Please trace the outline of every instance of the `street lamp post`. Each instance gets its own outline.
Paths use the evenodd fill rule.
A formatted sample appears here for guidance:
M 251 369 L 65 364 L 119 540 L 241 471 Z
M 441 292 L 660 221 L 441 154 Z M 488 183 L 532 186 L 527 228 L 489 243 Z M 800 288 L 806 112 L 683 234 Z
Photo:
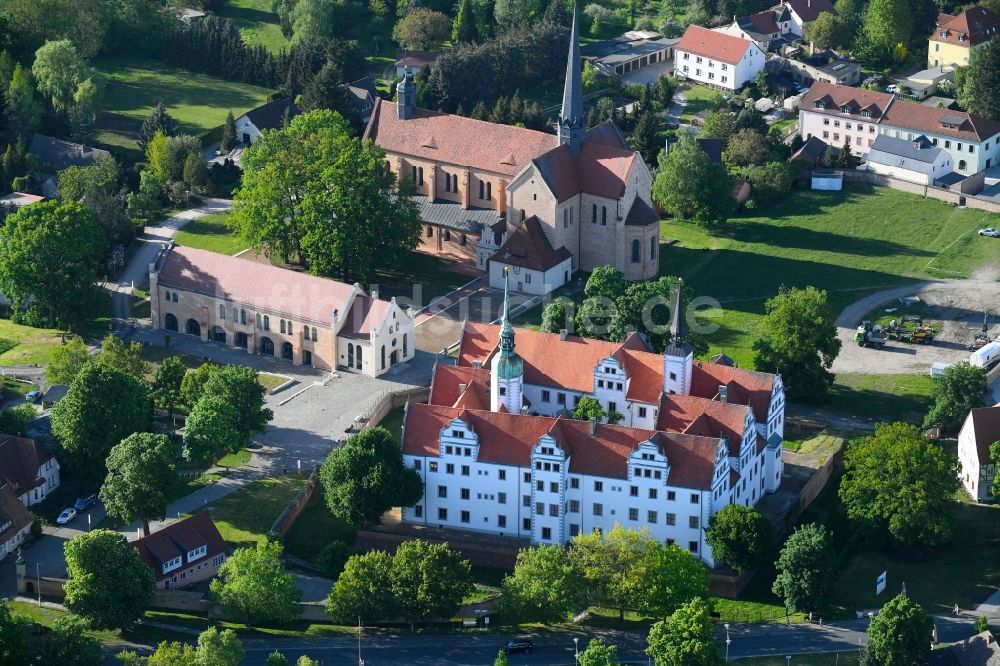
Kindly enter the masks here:
M 40 574 L 40 562 L 36 562 L 36 581 L 38 596 L 38 606 L 40 609 L 41 603 L 41 597 Z
M 786 663 L 790 666 L 790 662 L 792 657 L 788 655 L 786 655 Z
M 725 623 L 724 625 L 726 632 L 726 655 L 725 659 L 727 663 L 729 660 L 729 652 L 731 641 L 729 631 L 730 627 L 729 623 Z
M 361 651 L 362 627 L 362 623 L 361 618 L 359 615 L 358 632 L 358 666 L 364 666 L 364 662 L 362 658 Z
M 573 637 L 574 644 L 575 658 L 575 665 L 579 666 L 579 651 L 578 649 L 579 637 Z

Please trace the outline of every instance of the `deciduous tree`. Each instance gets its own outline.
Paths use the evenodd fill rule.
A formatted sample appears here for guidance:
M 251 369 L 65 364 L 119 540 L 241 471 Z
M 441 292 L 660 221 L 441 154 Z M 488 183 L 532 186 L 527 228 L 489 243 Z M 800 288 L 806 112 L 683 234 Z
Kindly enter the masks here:
M 934 378 L 932 389 L 933 405 L 924 420 L 924 426 L 940 425 L 946 434 L 953 434 L 957 432 L 971 409 L 983 405 L 983 400 L 988 390 L 986 370 L 963 361 L 945 368 L 944 375 Z
M 183 455 L 187 461 L 216 461 L 219 457 L 238 451 L 244 444 L 236 425 L 239 415 L 235 407 L 222 396 L 204 394 L 192 408 L 186 420 L 184 431 Z
M 919 544 L 938 545 L 950 541 L 952 518 L 955 508 L 954 495 L 960 485 L 955 469 L 954 459 L 938 446 L 926 440 L 915 426 L 905 423 L 877 424 L 874 435 L 850 445 L 844 458 L 845 474 L 840 484 L 839 495 L 851 518 L 866 521 L 887 529 L 898 542 L 907 545 Z
M 254 546 L 237 549 L 220 567 L 217 577 L 210 582 L 210 597 L 225 609 L 242 619 L 248 626 L 262 622 L 288 622 L 302 613 L 298 603 L 302 592 L 295 586 L 294 575 L 285 572 L 280 560 L 282 549 L 280 542 L 264 540 Z
M 396 610 L 391 585 L 393 557 L 383 551 L 371 551 L 364 554 L 352 555 L 347 561 L 328 598 L 327 612 L 336 620 L 343 622 L 354 622 L 359 618 L 368 623 L 376 622 L 393 616 Z
M 92 316 L 97 307 L 99 293 L 96 285 L 99 275 L 102 245 L 99 228 L 92 213 L 78 204 L 47 201 L 21 208 L 7 219 L 0 233 L 0 291 L 10 300 L 13 319 L 34 326 L 58 327 L 67 329 L 79 327 Z
M 984 116 L 993 120 L 1000 120 L 1000 42 L 993 40 L 986 46 L 974 54 L 971 58 L 967 74 L 966 88 L 967 110 L 972 113 Z
M 100 233 L 105 251 L 132 239 L 134 227 L 126 212 L 127 198 L 122 184 L 119 164 L 111 157 L 100 157 L 92 164 L 84 166 L 71 166 L 59 172 L 59 196 L 65 201 L 76 201 L 92 212 L 100 228 Z
M 827 304 L 827 293 L 810 286 L 803 289 L 781 287 L 778 295 L 765 302 L 766 314 L 761 325 L 758 339 L 753 343 L 755 368 L 761 371 L 781 374 L 786 394 L 793 399 L 824 394 L 835 378 L 830 369 L 842 345 L 837 335 L 834 315 Z
M 574 419 L 581 420 L 593 420 L 599 422 L 603 422 L 608 415 L 599 402 L 594 398 L 590 396 L 583 396 L 577 404 L 572 413 Z
M 627 530 L 617 523 L 606 533 L 596 530 L 588 534 L 575 537 L 571 541 L 568 553 L 569 561 L 580 573 L 586 585 L 589 599 L 619 611 L 619 621 L 624 621 L 625 610 L 640 608 L 646 591 L 648 574 L 654 561 L 659 544 L 646 530 L 641 531 Z
M 93 74 L 86 62 L 80 57 L 76 49 L 68 39 L 54 41 L 48 41 L 36 51 L 32 71 L 38 90 L 48 97 L 56 113 L 67 113 L 74 104 L 74 95 L 83 82 L 91 78 Z
M 390 578 L 396 607 L 399 613 L 413 625 L 416 621 L 450 617 L 462 600 L 473 588 L 471 569 L 468 561 L 444 544 L 433 544 L 419 539 L 401 543 L 394 554 Z
M 770 146 L 766 136 L 755 130 L 749 129 L 741 129 L 732 135 L 729 139 L 723 155 L 724 162 L 731 168 L 763 164 L 771 158 Z
M 105 461 L 113 446 L 135 432 L 147 432 L 151 423 L 151 406 L 145 385 L 135 378 L 105 365 L 94 359 L 87 362 L 73 381 L 66 395 L 51 411 L 52 433 L 69 459 L 71 469 L 82 478 L 101 483 L 105 475 Z
M 775 565 L 777 575 L 772 587 L 772 592 L 784 600 L 785 607 L 793 611 L 810 611 L 820 609 L 826 601 L 835 577 L 835 555 L 832 548 L 832 537 L 822 525 L 811 523 L 796 529 L 786 542 Z
M 108 335 L 103 340 L 100 353 L 97 358 L 103 364 L 113 369 L 131 376 L 143 382 L 151 367 L 142 356 L 143 347 L 141 342 L 133 341 L 126 343 L 115 335 Z
M 21 64 L 17 62 L 7 89 L 5 98 L 6 104 L 6 117 L 9 133 L 13 139 L 27 140 L 40 127 L 41 117 L 41 107 L 35 96 L 35 88 L 31 81 L 28 71 L 23 68 Z
M 669 153 L 661 153 L 659 158 L 660 164 L 653 187 L 653 200 L 677 217 L 691 219 L 703 226 L 714 227 L 725 221 L 732 211 L 734 204 L 731 194 L 731 183 L 724 167 L 713 162 L 689 135 L 684 132 Z
M 154 583 L 153 573 L 122 534 L 107 529 L 96 529 L 90 532 L 78 535 L 65 544 L 68 579 L 64 586 L 66 594 L 65 604 L 70 611 L 86 620 L 90 627 L 97 629 L 127 629 L 141 618 L 152 599 Z
M 86 344 L 79 336 L 71 336 L 65 343 L 53 350 L 45 370 L 45 378 L 50 385 L 71 384 L 89 357 L 88 349 Z
M 198 636 L 198 643 L 196 653 L 197 666 L 239 666 L 244 657 L 244 650 L 235 632 L 231 629 L 226 629 L 222 631 L 215 627 L 209 627 Z
M 393 37 L 403 49 L 425 51 L 437 47 L 451 36 L 451 22 L 445 14 L 423 7 L 414 7 L 395 27 L 393 31 Z
M 104 661 L 100 643 L 87 634 L 87 623 L 82 619 L 72 615 L 56 618 L 42 645 L 39 657 L 40 662 L 46 664 L 58 664 L 68 666 L 100 666 Z
M 884 605 L 870 622 L 868 632 L 874 655 L 880 666 L 909 666 L 920 661 L 930 653 L 932 640 L 933 622 L 920 605 L 900 594 Z
M 404 466 L 399 446 L 384 427 L 365 429 L 349 438 L 343 446 L 331 452 L 321 468 L 319 477 L 329 509 L 336 516 L 352 524 L 368 521 L 377 522 L 385 511 L 397 506 L 410 506 L 421 498 L 423 482 L 415 471 Z
M 518 553 L 514 571 L 504 578 L 502 602 L 505 615 L 522 622 L 563 623 L 569 614 L 581 608 L 582 596 L 581 582 L 576 571 L 569 562 L 564 548 L 556 545 L 522 548 Z
M 136 433 L 127 437 L 112 448 L 107 460 L 108 473 L 100 490 L 100 497 L 108 514 L 126 523 L 141 520 L 144 536 L 150 536 L 149 521 L 162 520 L 165 516 L 171 490 L 177 479 L 174 446 L 166 436 L 149 433 Z
M 717 138 L 722 140 L 724 145 L 735 130 L 734 125 L 735 119 L 732 113 L 726 110 L 719 110 L 708 113 L 702 125 L 698 136 L 702 138 Z
M 168 112 L 164 104 L 161 100 L 156 105 L 150 115 L 145 118 L 140 129 L 138 143 L 141 150 L 146 153 L 149 143 L 158 131 L 169 137 L 173 135 L 176 131 L 176 126 L 175 122 Z
M 710 518 L 706 538 L 715 558 L 724 562 L 736 571 L 740 572 L 757 567 L 772 555 L 774 537 L 770 521 L 755 508 L 739 505 L 729 504 Z
M 862 29 L 862 36 L 871 55 L 869 60 L 874 63 L 884 63 L 891 59 L 894 47 L 901 43 L 906 44 L 910 38 L 913 27 L 913 20 L 907 0 L 872 0 L 865 11 Z
M 647 575 L 647 585 L 640 609 L 647 616 L 665 619 L 681 606 L 698 597 L 707 598 L 709 593 L 709 579 L 707 567 L 689 551 L 668 543 L 660 546 L 653 555 Z
M 646 652 L 653 660 L 655 666 L 717 666 L 724 662 L 721 648 L 715 638 L 715 631 L 711 616 L 712 607 L 703 597 L 693 599 L 676 610 L 667 621 L 659 621 L 651 627 L 647 640 L 648 646 Z
M 591 639 L 585 650 L 581 651 L 577 658 L 579 666 L 619 666 L 620 662 L 617 655 L 617 650 L 616 646 L 609 646 L 599 636 Z
M 168 421 L 172 416 L 174 407 L 180 402 L 183 381 L 188 372 L 179 356 L 170 356 L 165 359 L 157 370 L 152 386 L 151 394 L 157 404 L 167 410 Z
M 552 333 L 558 333 L 564 329 L 573 330 L 573 310 L 575 310 L 575 304 L 570 300 L 564 297 L 559 297 L 549 303 L 544 307 L 541 326 L 541 331 Z
M 0 602 L 0 663 L 7 664 L 26 664 L 30 662 L 30 649 L 29 638 L 32 621 L 26 616 L 13 613 L 8 599 L 2 598 Z

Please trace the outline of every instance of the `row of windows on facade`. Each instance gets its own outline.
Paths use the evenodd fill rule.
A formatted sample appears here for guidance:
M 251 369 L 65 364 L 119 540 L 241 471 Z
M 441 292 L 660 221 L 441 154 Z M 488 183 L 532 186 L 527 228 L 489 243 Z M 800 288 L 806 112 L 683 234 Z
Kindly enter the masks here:
M 497 529 L 507 529 L 507 516 L 503 514 L 497 514 Z M 471 524 L 471 512 L 467 510 L 460 510 L 460 523 Z M 552 541 L 551 527 L 541 527 L 541 540 L 546 541 Z M 580 532 L 580 526 L 576 523 L 569 523 L 569 537 L 577 537 Z M 441 506 L 438 510 L 438 521 L 448 521 L 448 509 Z M 522 531 L 531 532 L 531 518 L 522 518 Z M 423 505 L 415 505 L 414 514 L 416 518 L 423 518 Z M 689 550 L 693 553 L 698 553 L 698 541 L 689 541 Z M 638 509 L 630 509 L 630 520 L 638 521 Z M 675 525 L 675 514 L 667 514 L 667 525 Z M 697 530 L 697 517 L 692 517 L 688 524 Z M 656 523 L 656 512 L 648 512 L 651 523 Z M 667 539 L 668 544 L 676 543 L 674 539 Z M 488 523 L 488 518 L 484 517 L 484 521 Z
M 439 232 L 443 241 L 451 241 L 451 231 L 447 229 L 441 229 Z M 434 227 L 431 225 L 427 225 L 426 232 L 426 238 L 434 238 Z M 461 232 L 459 242 L 461 246 L 467 246 L 467 235 Z
M 190 563 L 199 559 L 207 554 L 207 545 L 203 545 L 187 553 L 187 561 Z M 163 563 L 162 568 L 163 573 L 166 573 L 181 566 L 182 562 L 182 556 L 178 555 L 170 560 Z
M 445 192 L 459 193 L 458 176 L 455 174 L 444 173 L 445 185 Z M 492 201 L 492 182 L 479 180 L 479 200 Z M 419 186 L 423 186 L 424 180 L 423 167 L 411 166 L 411 178 L 414 183 Z
M 728 64 L 724 63 L 720 63 L 720 68 L 724 71 L 728 71 Z M 704 61 L 703 57 L 697 56 L 694 61 L 699 64 L 703 63 Z M 715 61 L 708 59 L 708 65 L 711 69 L 715 67 Z M 690 54 L 686 53 L 683 53 L 683 60 L 690 60 Z
M 715 72 L 709 72 L 706 77 L 710 80 L 715 80 Z M 727 83 L 729 78 L 725 75 L 721 75 L 720 79 L 722 83 Z M 695 70 L 695 76 L 702 76 L 702 70 L 699 68 Z M 685 73 L 689 72 L 689 68 L 687 65 L 683 65 L 683 70 Z
M 232 306 L 231 311 L 231 319 L 234 323 L 247 324 L 247 314 L 245 309 Z M 270 331 L 270 316 L 257 313 L 256 318 L 256 328 Z M 317 341 L 318 337 L 318 327 L 303 325 L 303 339 Z M 292 335 L 294 327 L 291 320 L 280 319 L 280 333 Z M 227 321 L 226 304 L 218 304 L 218 316 L 221 321 Z M 178 303 L 178 293 L 167 290 L 165 294 L 165 301 Z
M 203 563 L 194 568 L 189 572 L 184 572 L 180 574 L 179 579 L 182 580 L 186 579 L 187 573 L 192 573 L 199 570 L 209 565 L 207 563 Z M 225 558 L 225 555 L 219 555 L 214 558 L 210 566 L 217 568 L 221 566 Z M 178 576 L 176 575 L 171 578 L 171 583 L 178 583 Z

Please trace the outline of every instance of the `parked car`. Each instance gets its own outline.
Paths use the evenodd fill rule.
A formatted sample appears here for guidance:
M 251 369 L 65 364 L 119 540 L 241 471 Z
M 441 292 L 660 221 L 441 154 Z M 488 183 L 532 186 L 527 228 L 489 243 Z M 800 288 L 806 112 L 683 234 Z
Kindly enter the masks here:
M 900 91 L 899 86 L 895 84 L 891 84 L 891 85 L 885 87 L 885 92 L 890 93 L 899 93 Z
M 978 230 L 979 235 L 984 236 L 996 238 L 1000 238 L 1000 232 L 995 228 L 989 227 Z
M 77 511 L 83 511 L 95 505 L 97 500 L 97 495 L 92 493 L 78 498 L 75 502 L 73 508 Z
M 527 639 L 511 639 L 501 649 L 505 654 L 518 653 L 522 652 L 529 653 L 533 651 L 533 642 Z
M 32 390 L 25 395 L 25 403 L 37 404 L 41 403 L 44 397 L 43 391 L 38 390 Z
M 72 521 L 77 515 L 76 509 L 72 508 L 65 508 L 59 515 L 56 520 L 57 524 L 64 525 Z

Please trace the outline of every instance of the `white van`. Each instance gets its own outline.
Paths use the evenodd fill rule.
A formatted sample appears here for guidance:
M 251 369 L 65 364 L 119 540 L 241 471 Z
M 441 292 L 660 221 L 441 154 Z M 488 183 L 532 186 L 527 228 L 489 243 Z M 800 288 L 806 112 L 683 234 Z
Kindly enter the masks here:
M 969 359 L 969 363 L 974 366 L 990 369 L 1000 362 L 1000 341 L 994 341 L 971 353 Z

